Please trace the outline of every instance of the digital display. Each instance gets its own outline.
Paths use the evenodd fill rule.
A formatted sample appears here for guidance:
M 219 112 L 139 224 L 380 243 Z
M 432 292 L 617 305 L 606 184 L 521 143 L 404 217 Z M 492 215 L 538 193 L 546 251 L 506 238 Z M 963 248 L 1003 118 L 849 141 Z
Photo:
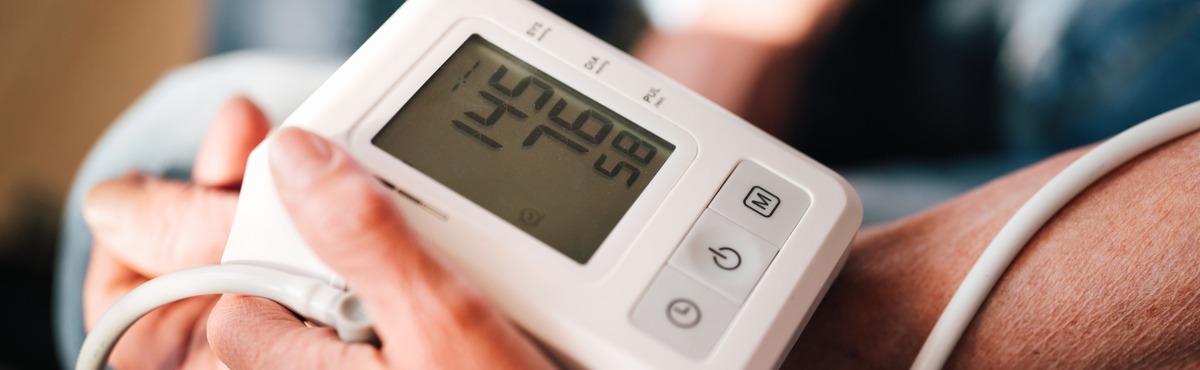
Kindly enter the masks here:
M 450 57 L 373 138 L 371 143 L 580 263 L 586 263 L 666 162 L 675 146 L 475 34 Z

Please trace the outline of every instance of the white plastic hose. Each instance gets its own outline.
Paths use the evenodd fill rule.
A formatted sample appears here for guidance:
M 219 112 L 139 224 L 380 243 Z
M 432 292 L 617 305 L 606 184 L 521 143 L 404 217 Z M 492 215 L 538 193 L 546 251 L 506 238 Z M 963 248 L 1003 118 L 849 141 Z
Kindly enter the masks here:
M 164 275 L 146 282 L 125 295 L 106 311 L 85 339 L 76 363 L 76 370 L 103 370 L 115 343 L 135 321 L 156 308 L 183 299 L 197 296 L 228 293 L 262 297 L 278 302 L 299 314 L 320 324 L 335 327 L 341 339 L 348 342 L 367 342 L 375 340 L 372 323 L 358 302 L 355 294 L 335 288 L 319 280 L 265 267 L 236 264 L 226 264 L 194 268 Z
M 1017 211 L 986 248 L 951 299 L 923 346 L 911 368 L 915 370 L 933 370 L 942 368 L 970 323 L 998 280 L 1025 245 L 1045 223 L 1078 194 L 1109 172 L 1136 157 L 1162 144 L 1200 129 L 1200 102 L 1194 102 L 1150 119 L 1117 135 L 1088 152 L 1053 178 Z

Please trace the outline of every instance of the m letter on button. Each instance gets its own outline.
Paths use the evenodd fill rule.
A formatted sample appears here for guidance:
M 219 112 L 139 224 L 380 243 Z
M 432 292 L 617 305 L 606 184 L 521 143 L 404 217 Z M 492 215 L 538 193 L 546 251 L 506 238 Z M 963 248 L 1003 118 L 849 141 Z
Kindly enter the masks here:
M 753 186 L 743 201 L 744 205 L 759 214 L 765 217 L 771 217 L 780 204 L 780 200 L 778 197 L 759 186 Z

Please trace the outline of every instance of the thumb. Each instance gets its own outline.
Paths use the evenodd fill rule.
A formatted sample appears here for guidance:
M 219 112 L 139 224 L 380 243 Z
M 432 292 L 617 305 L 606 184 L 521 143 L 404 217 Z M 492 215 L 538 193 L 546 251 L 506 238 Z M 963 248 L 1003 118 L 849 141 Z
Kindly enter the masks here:
M 272 172 L 280 198 L 302 236 L 320 258 L 343 276 L 348 284 L 360 292 L 367 309 L 373 312 L 386 312 L 400 302 L 392 302 L 397 296 L 425 296 L 440 289 L 440 285 L 458 283 L 456 278 L 418 244 L 384 189 L 344 152 L 321 137 L 293 128 L 279 130 L 271 144 L 270 160 Z M 390 327 L 382 321 L 379 326 Z
M 340 341 L 334 329 L 309 327 L 302 322 L 292 313 L 269 299 L 236 295 L 224 295 L 212 309 L 207 322 L 207 332 L 209 343 L 216 355 L 231 369 L 334 369 L 338 368 L 359 369 L 378 367 L 369 365 L 377 360 L 375 348 L 365 344 L 348 344 Z

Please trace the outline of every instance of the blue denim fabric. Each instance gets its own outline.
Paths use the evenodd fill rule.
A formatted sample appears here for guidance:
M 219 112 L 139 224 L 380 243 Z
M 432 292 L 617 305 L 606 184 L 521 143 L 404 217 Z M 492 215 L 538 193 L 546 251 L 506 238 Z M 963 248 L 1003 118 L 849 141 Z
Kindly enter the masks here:
M 196 151 L 212 118 L 226 100 L 237 95 L 247 96 L 259 103 L 272 122 L 279 122 L 305 99 L 336 67 L 336 61 L 307 60 L 250 52 L 243 52 L 209 59 L 167 74 L 113 124 L 88 154 L 72 185 L 63 215 L 55 287 L 55 323 L 60 363 L 72 369 L 85 333 L 82 318 L 82 287 L 92 242 L 91 235 L 82 217 L 82 202 L 91 188 L 101 181 L 134 171 L 183 180 L 189 179 Z
M 1151 117 L 1200 98 L 1200 0 L 857 0 L 858 11 L 832 40 L 833 70 L 813 70 L 825 83 L 809 89 L 808 98 L 829 104 L 801 108 L 817 112 L 798 124 L 810 137 L 796 140 L 796 145 L 818 143 L 810 153 L 831 164 L 855 186 L 864 202 L 864 224 L 890 221 L 928 207 L 1002 174 L 1064 150 L 1100 141 Z M 979 59 L 979 55 L 997 56 L 996 66 L 971 66 L 991 59 Z M 900 19 L 881 10 L 901 10 L 918 16 Z M 961 147 L 971 137 L 984 139 L 972 148 Z M 1000 38 L 997 51 L 986 40 Z M 983 103 L 995 98 L 994 113 Z M 835 166 L 851 158 L 859 162 Z M 854 65 L 839 71 L 838 63 Z M 879 25 L 876 20 L 899 23 Z M 996 145 L 982 145 L 992 139 Z
M 1015 85 L 1005 104 L 1011 150 L 1029 158 L 1038 158 L 1052 153 L 1102 140 L 1155 115 L 1190 102 L 1200 100 L 1200 0 L 1086 0 L 1074 12 L 1061 36 L 1040 60 L 1027 82 Z

